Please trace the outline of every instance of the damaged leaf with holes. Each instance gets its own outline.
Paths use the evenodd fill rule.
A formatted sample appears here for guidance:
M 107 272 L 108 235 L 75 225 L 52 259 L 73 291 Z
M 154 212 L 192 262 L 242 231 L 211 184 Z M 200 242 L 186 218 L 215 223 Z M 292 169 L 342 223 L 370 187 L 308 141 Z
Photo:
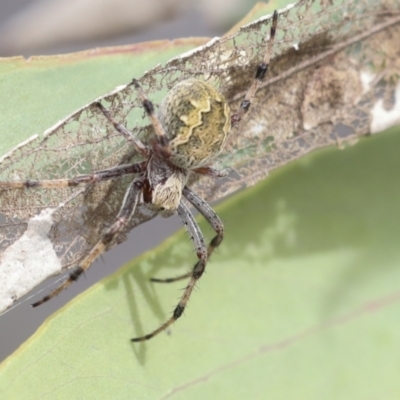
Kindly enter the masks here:
M 280 11 L 279 28 L 272 51 L 273 56 L 268 78 L 261 87 L 237 135 L 231 135 L 222 154 L 216 160 L 215 167 L 229 167 L 235 169 L 231 179 L 214 181 L 206 177 L 190 182 L 194 190 L 207 201 L 217 200 L 243 187 L 256 183 L 274 169 L 302 156 L 319 147 L 344 145 L 355 141 L 361 136 L 379 132 L 397 121 L 390 113 L 395 100 L 399 24 L 398 3 L 343 2 L 321 3 L 309 0 L 296 3 Z M 54 191 L 17 191 L 0 195 L 0 211 L 2 215 L 0 234 L 2 252 L 23 237 L 29 220 L 49 207 L 54 209 L 48 234 L 62 269 L 73 267 L 98 240 L 104 227 L 113 220 L 129 181 L 123 179 L 118 182 L 101 182 L 81 192 L 70 188 Z M 138 161 L 138 153 L 114 130 L 110 131 L 100 122 L 91 102 L 43 133 L 4 154 L 0 164 L 0 181 L 14 180 L 66 178 L 108 168 L 119 163 Z M 143 89 L 156 106 L 176 83 L 189 78 L 194 78 L 210 82 L 221 91 L 232 109 L 236 109 L 252 79 L 251 71 L 260 62 L 268 35 L 269 14 L 259 5 L 252 14 L 264 15 L 250 23 L 242 24 L 238 30 L 160 65 L 137 77 Z M 152 133 L 135 91 L 126 84 L 99 98 L 104 106 L 136 136 L 145 140 Z M 140 206 L 126 231 L 156 215 Z

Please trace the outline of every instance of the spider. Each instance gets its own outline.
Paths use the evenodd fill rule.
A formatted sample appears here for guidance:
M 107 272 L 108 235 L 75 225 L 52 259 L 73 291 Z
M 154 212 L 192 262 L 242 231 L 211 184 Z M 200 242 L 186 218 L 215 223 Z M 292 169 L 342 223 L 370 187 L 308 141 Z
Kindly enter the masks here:
M 94 103 L 117 131 L 130 141 L 143 160 L 137 163 L 119 166 L 67 179 L 14 181 L 0 182 L 0 188 L 51 188 L 72 187 L 116 178 L 129 174 L 137 174 L 127 189 L 119 211 L 113 223 L 105 229 L 100 239 L 78 265 L 72 269 L 67 278 L 49 294 L 31 305 L 36 307 L 51 299 L 75 281 L 91 266 L 95 259 L 108 249 L 124 229 L 133 215 L 139 202 L 143 202 L 149 207 L 164 215 L 168 215 L 174 212 L 178 213 L 194 244 L 198 261 L 190 272 L 174 278 L 166 279 L 152 278 L 150 281 L 168 283 L 184 279 L 190 279 L 171 317 L 159 327 L 148 334 L 131 340 L 137 342 L 148 340 L 165 330 L 175 321 L 181 317 L 196 284 L 203 274 L 208 260 L 215 249 L 221 244 L 224 234 L 224 229 L 222 221 L 209 205 L 186 185 L 189 176 L 192 172 L 217 178 L 227 177 L 229 171 L 215 169 L 209 166 L 211 161 L 222 151 L 232 127 L 237 126 L 248 109 L 268 69 L 278 20 L 278 14 L 276 10 L 273 15 L 269 39 L 262 62 L 258 65 L 254 79 L 236 113 L 232 113 L 226 99 L 217 89 L 208 82 L 193 78 L 181 81 L 169 91 L 160 106 L 160 111 L 156 113 L 152 104 L 136 79 L 131 84 L 136 90 L 144 110 L 151 122 L 155 136 L 148 144 L 142 143 L 122 124 L 115 120 L 109 111 L 100 102 Z M 207 246 L 200 229 L 187 205 L 182 201 L 183 197 L 194 206 L 210 224 L 216 235 Z

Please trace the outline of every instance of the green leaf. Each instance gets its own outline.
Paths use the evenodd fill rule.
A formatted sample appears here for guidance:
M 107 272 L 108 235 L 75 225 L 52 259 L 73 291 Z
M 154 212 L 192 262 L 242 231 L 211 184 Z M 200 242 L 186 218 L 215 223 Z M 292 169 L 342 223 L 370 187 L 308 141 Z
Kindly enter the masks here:
M 180 233 L 75 299 L 47 321 L 33 337 L 2 365 L 0 372 L 0 397 L 9 399 L 44 398 L 130 398 L 141 399 L 268 398 L 319 399 L 396 398 L 400 396 L 398 354 L 400 346 L 399 238 L 400 190 L 398 183 L 400 133 L 398 129 L 385 134 L 363 140 L 356 146 L 343 150 L 329 149 L 312 154 L 273 173 L 269 179 L 216 207 L 225 222 L 226 237 L 218 252 L 214 254 L 183 317 L 174 325 L 170 335 L 163 334 L 144 344 L 131 344 L 130 338 L 150 331 L 167 318 L 177 301 L 182 283 L 166 285 L 149 283 L 148 276 L 170 277 L 185 271 L 195 259 L 185 232 Z M 208 236 L 213 236 L 201 223 Z
M 21 57 L 0 59 L 0 101 L 2 108 L 0 115 L 0 168 L 1 180 L 31 179 L 40 177 L 34 170 L 42 170 L 42 174 L 49 178 L 62 177 L 63 157 L 67 157 L 67 152 L 79 146 L 62 146 L 61 142 L 56 143 L 47 155 L 37 154 L 30 148 L 22 155 L 13 153 L 10 157 L 12 164 L 4 174 L 7 162 L 7 152 L 36 136 L 43 137 L 45 130 L 95 98 L 113 90 L 116 86 L 128 83 L 134 77 L 139 77 L 147 70 L 175 56 L 204 43 L 207 39 L 193 38 L 170 41 L 163 41 L 85 51 L 78 53 L 57 56 L 35 57 L 26 60 Z M 7 267 L 0 269 L 0 308 L 1 312 L 11 301 L 11 297 L 17 299 L 48 277 L 61 270 L 60 264 L 48 255 L 44 256 L 49 262 L 43 266 L 39 256 L 36 261 L 41 265 L 34 271 L 23 262 L 19 254 L 15 254 L 19 260 L 18 264 L 10 263 L 11 273 Z M 2 191 L 0 197 L 0 253 L 24 232 L 16 233 L 18 229 L 9 229 L 11 224 L 15 224 L 23 230 L 27 229 L 24 224 L 29 218 L 23 218 L 15 212 L 27 209 L 28 203 L 38 208 L 33 214 L 38 214 L 44 207 L 29 194 L 27 203 L 19 192 L 14 202 Z M 58 172 L 56 177 L 47 175 L 48 168 L 41 168 L 47 163 Z M 54 196 L 44 206 L 53 207 L 58 203 Z M 37 140 L 35 149 L 48 147 L 48 142 L 44 144 Z M 85 159 L 94 159 L 91 155 L 85 154 Z M 72 136 L 79 136 L 78 133 L 68 133 Z M 4 215 L 12 218 L 4 220 Z M 55 157 L 49 157 L 49 153 Z
M 162 63 L 179 54 L 205 43 L 208 39 L 202 38 L 191 38 L 172 41 L 161 41 L 124 46 L 89 50 L 77 53 L 63 55 L 36 57 L 32 57 L 27 60 L 22 57 L 6 58 L 0 58 L 0 102 L 2 106 L 0 117 L 1 136 L 0 153 L 2 155 L 15 146 L 35 134 L 40 134 L 60 120 L 97 97 L 113 90 L 116 86 L 129 83 L 133 77 L 140 77 L 144 72 L 157 64 Z
M 149 332 L 170 316 L 185 283 L 165 285 L 149 283 L 148 277 L 169 277 L 187 271 L 196 259 L 186 233 L 180 233 L 75 299 L 48 320 L 39 331 L 0 366 L 0 397 L 8 399 L 51 398 L 200 398 L 300 398 L 315 399 L 398 398 L 399 303 L 398 280 L 399 205 L 398 171 L 399 129 L 361 141 L 355 148 L 321 150 L 273 173 L 268 180 L 217 207 L 225 223 L 226 236 L 218 252 L 214 254 L 184 314 L 171 331 L 143 344 L 132 344 L 129 339 Z M 12 109 L 9 114 L 2 109 L 0 124 L 2 131 L 2 153 L 33 134 L 41 132 L 85 103 L 142 73 L 155 64 L 202 43 L 189 41 L 172 43 L 171 54 L 166 41 L 134 54 L 110 54 L 116 49 L 100 50 L 101 55 L 82 53 L 82 60 L 71 60 L 79 55 L 54 58 L 54 75 L 50 59 L 10 60 L 0 63 L 0 73 L 12 80 L 0 79 L 0 100 Z M 202 223 L 202 229 L 210 239 L 213 233 Z M 50 111 L 49 97 L 56 111 Z M 71 93 L 71 84 L 80 89 Z M 54 84 L 47 86 L 48 80 L 54 79 Z
M 93 103 L 81 106 L 101 93 L 109 92 L 101 97 L 112 116 L 141 138 L 151 134 L 148 119 L 143 119 L 143 110 L 131 85 L 124 84 L 114 91 L 108 92 L 115 84 L 130 81 L 132 75 L 138 77 L 151 65 L 160 64 L 141 76 L 140 82 L 148 96 L 157 104 L 168 89 L 182 79 L 195 76 L 201 79 L 208 79 L 222 90 L 234 113 L 251 84 L 257 64 L 267 56 L 265 42 L 271 24 L 265 4 L 255 8 L 242 22 L 264 15 L 230 35 L 213 40 L 201 48 L 174 58 L 165 64 L 165 59 L 205 40 L 194 40 L 145 44 L 119 49 L 112 48 L 61 57 L 34 59 L 28 62 L 14 59 L 4 61 L 3 100 L 6 105 L 0 127 L 4 135 L 2 154 L 33 133 L 38 133 L 64 116 L 62 121 L 50 128 L 38 139 L 26 142 L 0 159 L 0 181 L 70 177 L 114 166 L 132 156 L 132 147 L 110 124 L 104 123 L 104 116 Z M 398 111 L 389 104 L 398 95 L 396 63 L 391 49 L 396 46 L 396 31 L 400 18 L 395 12 L 382 12 L 382 4 L 346 1 L 337 3 L 302 0 L 280 11 L 276 36 L 272 49 L 271 70 L 238 129 L 233 129 L 222 153 L 214 163 L 216 167 L 229 167 L 235 170 L 230 179 L 222 180 L 200 179 L 189 184 L 206 201 L 218 200 L 240 189 L 260 181 L 271 171 L 320 147 L 343 145 L 365 135 L 382 131 L 398 122 Z M 2 191 L 0 201 L 0 210 L 5 218 L 0 230 L 0 252 L 23 239 L 32 218 L 43 211 L 52 222 L 51 237 L 42 234 L 38 241 L 50 243 L 50 253 L 57 247 L 56 263 L 51 262 L 52 269 L 41 271 L 39 279 L 29 279 L 30 288 L 15 279 L 20 284 L 0 305 L 2 310 L 46 277 L 73 265 L 99 240 L 103 227 L 112 223 L 124 194 L 127 180 L 95 185 L 89 194 L 81 189 L 18 191 Z M 154 216 L 156 212 L 138 208 L 128 230 Z M 15 269 L 14 257 L 19 252 L 12 248 L 6 256 L 13 274 L 17 269 L 27 278 L 23 259 Z M 26 259 L 36 260 L 25 248 Z M 125 58 L 125 51 L 139 56 Z M 60 87 L 52 84 L 52 79 L 65 85 Z M 29 270 L 40 271 L 34 264 Z M 79 106 L 71 116 L 64 117 Z M 71 237 L 76 241 L 69 247 Z M 43 258 L 49 259 L 48 250 Z

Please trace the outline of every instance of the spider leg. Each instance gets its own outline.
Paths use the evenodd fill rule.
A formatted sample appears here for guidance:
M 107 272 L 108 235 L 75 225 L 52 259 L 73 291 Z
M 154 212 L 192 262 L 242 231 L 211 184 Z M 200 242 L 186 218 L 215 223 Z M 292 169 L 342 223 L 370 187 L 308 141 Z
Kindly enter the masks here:
M 263 60 L 258 66 L 253 83 L 248 90 L 244 99 L 241 103 L 236 113 L 231 116 L 233 126 L 237 126 L 241 120 L 243 116 L 248 110 L 250 108 L 251 102 L 254 97 L 266 74 L 268 70 L 271 56 L 272 52 L 272 48 L 275 36 L 277 26 L 278 18 L 278 12 L 275 10 L 273 14 L 271 27 L 270 30 L 270 36 Z
M 79 175 L 75 177 L 67 179 L 41 180 L 10 181 L 0 182 L 0 188 L 43 188 L 51 189 L 67 187 L 74 187 L 84 183 L 94 183 L 130 174 L 139 173 L 144 171 L 146 166 L 145 162 L 135 163 L 136 164 L 123 165 L 103 170 L 96 171 L 90 174 Z
M 131 339 L 134 342 L 138 342 L 148 340 L 166 329 L 183 314 L 188 301 L 197 281 L 200 279 L 205 269 L 207 261 L 207 250 L 202 233 L 196 221 L 187 206 L 182 201 L 177 210 L 178 213 L 187 229 L 190 236 L 194 243 L 197 255 L 199 260 L 195 265 L 192 272 L 190 274 L 190 280 L 184 291 L 182 296 L 171 317 L 162 325 L 151 333 L 144 336 Z
M 148 98 L 137 80 L 133 78 L 132 83 L 137 91 L 138 93 L 144 109 L 148 116 L 153 126 L 156 135 L 158 140 L 155 146 L 153 146 L 155 152 L 159 153 L 165 158 L 169 158 L 171 155 L 171 150 L 169 145 L 169 141 L 166 135 L 166 133 L 159 119 L 155 113 L 153 104 Z
M 231 168 L 227 168 L 220 170 L 214 168 L 208 167 L 202 167 L 198 168 L 192 169 L 193 172 L 203 175 L 211 176 L 213 178 L 223 178 L 228 176 L 232 170 Z
M 139 178 L 131 183 L 126 192 L 123 202 L 114 222 L 111 226 L 107 228 L 100 239 L 85 258 L 81 262 L 80 264 L 71 271 L 67 279 L 59 286 L 48 295 L 39 300 L 31 305 L 34 307 L 38 306 L 54 297 L 66 288 L 73 282 L 77 280 L 92 264 L 96 258 L 102 254 L 121 232 L 130 220 L 135 211 L 143 185 L 143 181 Z
M 217 235 L 213 238 L 209 244 L 207 251 L 207 258 L 209 259 L 214 250 L 220 245 L 223 239 L 224 231 L 224 227 L 222 221 L 209 204 L 189 188 L 186 185 L 182 192 L 185 197 L 204 217 L 209 223 Z M 184 279 L 189 277 L 193 274 L 190 272 L 183 275 L 176 277 L 163 279 L 153 278 L 149 279 L 153 282 L 162 283 L 169 283 Z
M 96 102 L 95 104 L 114 127 L 117 131 L 123 135 L 126 139 L 132 143 L 137 151 L 143 156 L 147 158 L 149 155 L 149 148 L 146 146 L 139 140 L 122 124 L 117 122 L 111 114 L 108 109 L 105 108 L 100 102 Z

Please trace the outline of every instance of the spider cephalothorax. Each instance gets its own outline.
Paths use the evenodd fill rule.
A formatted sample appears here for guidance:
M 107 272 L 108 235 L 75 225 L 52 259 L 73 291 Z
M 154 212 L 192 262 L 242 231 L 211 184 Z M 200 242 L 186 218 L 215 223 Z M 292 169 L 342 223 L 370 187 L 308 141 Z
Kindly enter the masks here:
M 182 195 L 182 191 L 186 184 L 188 177 L 188 171 L 173 165 L 155 154 L 153 154 L 149 159 L 144 177 L 143 199 L 145 203 L 159 211 L 173 212 L 177 209 L 180 203 Z
M 1 188 L 52 188 L 90 184 L 131 174 L 136 175 L 128 187 L 118 213 L 113 223 L 105 229 L 100 239 L 90 251 L 70 273 L 68 278 L 50 294 L 33 304 L 37 306 L 47 301 L 59 293 L 77 279 L 91 266 L 95 259 L 110 247 L 124 230 L 132 217 L 139 202 L 142 201 L 159 212 L 169 214 L 176 211 L 185 225 L 194 244 L 198 261 L 189 273 L 172 279 L 151 279 L 155 282 L 171 282 L 181 279 L 189 278 L 189 282 L 171 317 L 157 329 L 147 335 L 132 339 L 133 342 L 148 340 L 164 330 L 182 315 L 197 281 L 203 274 L 207 261 L 215 248 L 222 242 L 224 229 L 221 220 L 208 204 L 186 185 L 190 173 L 208 175 L 215 178 L 226 176 L 226 171 L 219 171 L 208 166 L 222 150 L 233 125 L 237 126 L 248 109 L 255 94 L 267 72 L 279 13 L 275 11 L 273 15 L 270 37 L 263 61 L 258 65 L 255 78 L 237 112 L 232 114 L 228 103 L 220 91 L 207 82 L 196 79 L 190 79 L 182 81 L 172 88 L 160 105 L 159 114 L 155 113 L 153 105 L 144 92 L 136 79 L 131 82 L 137 91 L 142 105 L 153 125 L 154 137 L 147 146 L 131 134 L 124 125 L 115 120 L 109 111 L 99 102 L 95 103 L 111 125 L 131 143 L 143 161 L 134 164 L 122 165 L 69 179 L 64 179 L 41 181 L 26 181 L 0 182 Z M 216 234 L 207 247 L 200 229 L 190 210 L 182 200 L 182 196 L 197 209 L 210 224 Z

